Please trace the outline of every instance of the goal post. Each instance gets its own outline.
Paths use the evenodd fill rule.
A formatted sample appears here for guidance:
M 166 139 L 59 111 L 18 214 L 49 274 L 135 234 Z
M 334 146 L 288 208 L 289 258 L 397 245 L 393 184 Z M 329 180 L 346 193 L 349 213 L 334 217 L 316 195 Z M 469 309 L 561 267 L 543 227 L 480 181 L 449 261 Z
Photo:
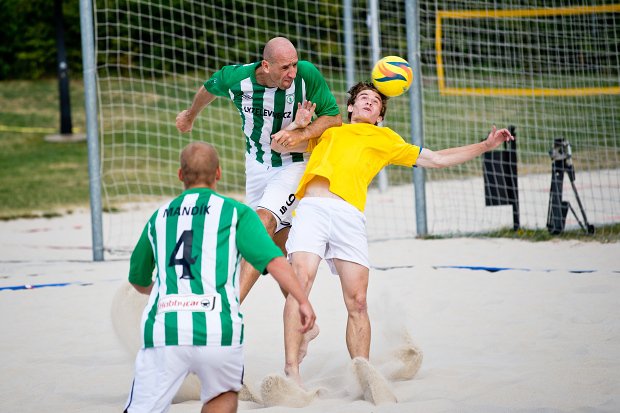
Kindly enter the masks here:
M 207 140 L 215 145 L 221 157 L 223 176 L 217 187 L 222 193 L 244 200 L 244 140 L 238 114 L 229 100 L 218 98 L 198 117 L 190 134 L 181 134 L 175 129 L 174 118 L 178 112 L 188 107 L 194 94 L 207 78 L 224 65 L 260 61 L 262 45 L 272 37 L 280 35 L 290 38 L 297 47 L 300 59 L 309 60 L 321 70 L 335 96 L 345 120 L 347 81 L 345 56 L 352 54 L 355 62 L 350 77 L 352 81 L 369 80 L 372 62 L 367 2 L 351 1 L 346 11 L 350 13 L 351 37 L 355 47 L 347 47 L 344 41 L 345 9 L 343 4 L 308 0 L 267 4 L 251 1 L 231 1 L 217 0 L 207 3 L 193 0 L 156 2 L 150 1 L 96 0 L 97 61 L 102 159 L 103 198 L 106 209 L 123 212 L 106 214 L 106 243 L 126 251 L 137 237 L 121 233 L 134 226 L 133 218 L 126 218 L 140 204 L 172 196 L 180 190 L 175 174 L 180 149 L 191 140 Z M 407 55 L 404 2 L 382 4 L 379 15 L 382 54 Z M 390 118 L 384 123 L 408 137 L 407 96 L 390 101 Z M 411 178 L 399 172 L 390 175 L 390 185 L 411 184 Z M 396 225 L 400 202 L 389 201 L 389 214 Z M 407 215 L 408 236 L 414 236 L 413 223 L 415 214 Z
M 607 79 L 601 84 L 594 84 L 601 80 L 594 78 L 582 80 L 581 85 L 577 86 L 547 84 L 548 78 L 543 78 L 540 85 L 522 85 L 510 88 L 493 85 L 489 85 L 485 87 L 450 87 L 446 85 L 446 75 L 442 58 L 443 40 L 442 23 L 449 19 L 460 21 L 467 19 L 490 20 L 507 20 L 529 20 L 533 27 L 536 20 L 543 18 L 564 18 L 556 21 L 566 20 L 566 24 L 572 24 L 573 20 L 571 18 L 579 16 L 590 16 L 603 15 L 611 13 L 620 13 L 620 4 L 616 5 L 582 6 L 536 9 L 488 10 L 441 10 L 437 11 L 435 41 L 437 80 L 440 94 L 447 95 L 528 96 L 582 96 L 611 94 L 616 95 L 620 94 L 620 87 L 614 79 Z M 612 37 L 607 49 L 611 52 L 617 37 Z M 540 43 L 531 46 L 540 47 Z M 548 47 L 552 47 L 553 43 L 549 43 Z
M 99 140 L 98 134 L 96 80 L 95 51 L 93 12 L 91 0 L 80 0 L 80 18 L 83 64 L 83 78 L 84 84 L 88 155 L 89 183 L 93 261 L 104 261 L 104 246 L 103 235 L 101 187 Z
M 390 99 L 385 124 L 408 140 L 417 135 L 419 145 L 435 150 L 478 142 L 485 138 L 492 126 L 515 125 L 518 137 L 519 193 L 522 228 L 545 229 L 552 164 L 548 154 L 555 139 L 562 138 L 571 143 L 580 198 L 592 224 L 602 226 L 620 221 L 620 82 L 620 5 L 597 0 L 580 7 L 566 7 L 562 1 L 404 0 L 383 0 L 377 10 L 378 36 L 382 56 L 397 55 L 408 59 L 415 69 L 419 90 Z M 199 116 L 190 135 L 177 132 L 174 121 L 177 113 L 188 107 L 195 92 L 209 76 L 224 65 L 259 61 L 263 44 L 274 36 L 287 36 L 296 45 L 300 58 L 314 63 L 324 75 L 346 120 L 346 92 L 350 83 L 369 79 L 373 60 L 368 0 L 345 0 L 338 2 L 311 0 L 260 2 L 253 0 L 93 0 L 98 114 L 101 161 L 102 203 L 107 212 L 104 219 L 105 249 L 130 250 L 138 236 L 147 213 L 139 208 L 149 202 L 157 203 L 178 193 L 181 187 L 176 178 L 179 150 L 193 139 L 213 142 L 220 155 L 224 175 L 217 190 L 243 201 L 245 144 L 238 113 L 227 99 L 217 99 Z M 389 186 L 381 192 L 377 181 L 371 185 L 366 211 L 369 240 L 412 237 L 422 234 L 463 235 L 512 227 L 512 210 L 503 206 L 486 207 L 481 158 L 453 168 L 428 170 L 388 167 Z M 566 228 L 578 228 L 577 222 L 567 218 Z M 415 221 L 423 216 L 426 210 L 425 225 Z M 409 30 L 414 23 L 418 39 Z

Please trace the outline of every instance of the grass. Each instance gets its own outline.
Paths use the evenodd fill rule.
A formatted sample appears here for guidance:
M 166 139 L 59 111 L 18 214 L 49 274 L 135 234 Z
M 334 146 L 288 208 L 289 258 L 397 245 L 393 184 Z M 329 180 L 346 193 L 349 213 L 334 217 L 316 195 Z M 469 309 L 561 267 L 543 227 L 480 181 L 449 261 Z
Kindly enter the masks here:
M 603 243 L 611 243 L 620 241 L 620 224 L 614 224 L 603 227 L 595 228 L 595 234 L 588 234 L 582 230 L 572 230 L 563 232 L 557 235 L 552 235 L 546 230 L 541 229 L 537 230 L 520 229 L 516 231 L 506 229 L 482 235 L 491 238 L 506 238 L 519 239 L 537 242 L 541 241 L 562 240 L 576 240 L 588 242 L 593 241 Z
M 0 219 L 37 216 L 53 216 L 70 212 L 76 208 L 88 206 L 89 196 L 88 165 L 86 142 L 68 143 L 51 143 L 46 141 L 44 136 L 59 133 L 59 122 L 58 84 L 56 80 L 33 81 L 2 81 L 0 85 Z M 85 131 L 83 89 L 81 81 L 72 81 L 70 86 L 72 110 L 72 121 L 74 130 Z
M 484 233 L 467 234 L 464 236 L 480 238 L 502 238 L 517 239 L 532 242 L 540 242 L 556 240 L 576 240 L 586 242 L 613 243 L 620 242 L 620 223 L 599 227 L 595 227 L 595 234 L 588 234 L 584 231 L 580 229 L 565 231 L 557 235 L 552 235 L 545 229 L 533 229 L 521 228 L 516 231 L 508 228 L 490 232 Z M 421 238 L 426 239 L 436 239 L 449 238 L 442 236 L 430 235 Z
M 58 85 L 55 79 L 38 81 L 0 81 L 0 216 L 2 220 L 33 217 L 51 217 L 70 213 L 77 208 L 89 207 L 88 159 L 86 142 L 68 143 L 50 143 L 45 140 L 45 135 L 57 133 L 59 126 Z M 124 190 L 133 193 L 150 193 L 140 186 L 144 184 L 165 187 L 160 195 L 167 195 L 166 188 L 177 184 L 173 176 L 169 181 L 162 178 L 163 172 L 176 171 L 177 147 L 182 147 L 186 142 L 173 140 L 161 142 L 157 154 L 149 155 L 149 130 L 162 128 L 172 130 L 174 124 L 166 119 L 150 124 L 144 124 L 129 146 L 122 161 L 128 164 L 136 183 L 127 183 Z M 533 241 L 545 241 L 555 239 L 573 239 L 606 243 L 620 241 L 620 224 L 596 228 L 596 233 L 590 236 L 580 231 L 567 231 L 554 237 L 544 229 L 535 230 L 523 229 L 515 232 L 509 229 L 483 234 L 470 234 L 474 236 L 511 238 Z M 74 79 L 71 83 L 71 100 L 74 131 L 85 132 L 85 123 L 82 82 Z M 228 107 L 213 106 L 217 114 L 207 120 L 219 119 L 221 123 L 217 128 L 225 140 L 239 133 L 235 112 Z M 408 134 L 407 120 L 398 118 L 403 110 L 397 110 L 406 102 L 394 100 L 390 108 L 394 116 L 392 120 L 405 130 L 397 129 L 404 135 Z M 169 107 L 165 101 L 159 103 L 155 94 L 145 107 L 163 106 L 173 116 L 176 109 Z M 453 124 L 436 129 L 449 135 L 451 130 L 458 130 L 462 125 L 457 117 Z M 226 171 L 242 169 L 242 162 L 229 161 L 228 165 L 223 165 Z M 540 147 L 542 161 L 547 169 L 549 162 L 545 147 Z M 202 130 L 208 121 L 200 117 L 195 128 Z M 236 153 L 221 153 L 223 159 L 237 159 Z M 429 101 L 430 106 L 441 106 L 445 98 L 439 97 L 437 102 Z M 610 147 L 618 149 L 618 137 L 614 137 Z M 432 128 L 435 121 L 431 116 L 427 123 Z M 157 113 L 153 112 L 147 119 L 157 119 Z M 163 161 L 153 162 L 154 157 L 160 156 Z M 116 206 L 107 206 L 108 210 L 114 211 Z M 446 144 L 436 143 L 435 147 L 442 147 Z M 497 108 L 501 112 L 514 110 Z M 471 114 L 474 119 L 479 115 Z M 463 171 L 455 170 L 457 174 Z

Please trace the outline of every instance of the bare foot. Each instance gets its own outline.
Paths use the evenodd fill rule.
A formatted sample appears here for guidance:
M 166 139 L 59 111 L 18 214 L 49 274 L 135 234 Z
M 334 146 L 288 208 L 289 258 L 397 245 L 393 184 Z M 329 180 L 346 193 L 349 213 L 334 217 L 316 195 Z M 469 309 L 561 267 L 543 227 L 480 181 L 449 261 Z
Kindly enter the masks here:
M 318 325 L 315 323 L 313 327 L 308 331 L 304 334 L 302 342 L 299 349 L 298 358 L 298 362 L 300 363 L 306 355 L 309 343 L 309 342 L 317 337 L 320 331 Z
M 287 368 L 286 365 L 284 371 L 287 379 L 291 380 L 301 387 L 302 387 L 302 383 L 300 374 L 298 369 Z

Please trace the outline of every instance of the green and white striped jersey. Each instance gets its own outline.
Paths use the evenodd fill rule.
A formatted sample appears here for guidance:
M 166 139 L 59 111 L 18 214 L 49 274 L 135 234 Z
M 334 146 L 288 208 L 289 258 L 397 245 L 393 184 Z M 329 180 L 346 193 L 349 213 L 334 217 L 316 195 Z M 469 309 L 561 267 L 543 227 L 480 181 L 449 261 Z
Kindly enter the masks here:
M 309 62 L 299 60 L 297 68 L 297 77 L 287 90 L 266 87 L 257 83 L 255 74 L 260 62 L 243 65 L 235 65 L 225 66 L 204 83 L 205 88 L 211 93 L 217 96 L 227 96 L 232 100 L 241 116 L 243 132 L 246 138 L 246 156 L 260 163 L 276 167 L 283 166 L 296 162 L 302 162 L 308 158 L 310 154 L 298 153 L 278 153 L 270 150 L 271 136 L 294 121 L 298 102 L 303 103 L 305 99 L 317 104 L 315 114 L 319 116 L 335 116 L 339 114 L 338 105 L 325 80 L 317 68 Z
M 154 285 L 142 317 L 142 344 L 144 348 L 170 345 L 225 346 L 243 344 L 243 318 L 239 308 L 239 263 L 241 255 L 262 273 L 270 261 L 283 254 L 270 238 L 255 212 L 246 205 L 218 194 L 207 188 L 197 188 L 184 191 L 181 195 L 158 209 L 149 220 L 131 256 L 129 278 L 131 283 L 143 286 L 151 285 L 155 271 Z

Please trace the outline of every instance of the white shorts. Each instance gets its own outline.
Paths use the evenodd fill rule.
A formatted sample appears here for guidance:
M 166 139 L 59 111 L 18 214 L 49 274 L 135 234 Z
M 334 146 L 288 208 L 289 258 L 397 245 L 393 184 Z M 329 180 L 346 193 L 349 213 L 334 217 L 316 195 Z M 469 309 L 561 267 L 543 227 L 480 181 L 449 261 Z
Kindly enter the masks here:
M 369 268 L 367 235 L 364 214 L 347 202 L 339 199 L 318 197 L 305 197 L 298 203 L 286 246 L 289 255 L 294 252 L 311 252 L 326 260 L 333 274 L 338 274 L 332 260 L 335 258 L 356 263 Z
M 298 162 L 282 167 L 271 167 L 246 158 L 246 204 L 255 209 L 261 208 L 270 211 L 276 219 L 277 224 L 276 231 L 277 232 L 284 228 L 291 226 L 291 213 L 296 207 L 298 202 L 294 195 L 307 164 L 306 162 Z
M 174 397 L 188 374 L 195 373 L 201 381 L 201 400 L 203 404 L 222 393 L 230 391 L 238 392 L 241 388 L 243 375 L 243 346 L 168 346 L 140 349 L 136 358 L 134 381 L 126 405 L 125 412 L 132 413 L 139 413 L 164 412 L 168 410 Z

